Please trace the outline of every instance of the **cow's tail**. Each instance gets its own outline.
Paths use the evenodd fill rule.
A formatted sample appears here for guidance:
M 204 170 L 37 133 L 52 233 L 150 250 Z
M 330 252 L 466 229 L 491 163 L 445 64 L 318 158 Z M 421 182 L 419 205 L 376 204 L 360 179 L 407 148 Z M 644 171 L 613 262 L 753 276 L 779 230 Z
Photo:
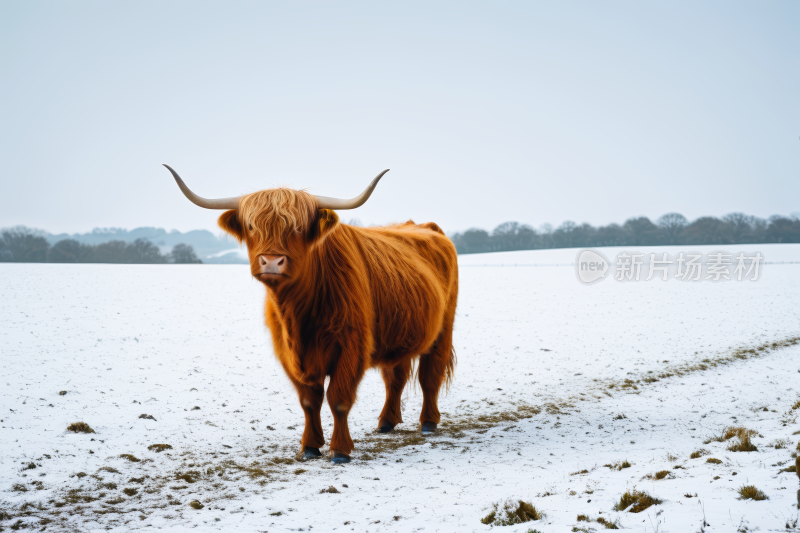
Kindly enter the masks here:
M 446 394 L 449 393 L 449 390 L 454 378 L 455 370 L 456 365 L 457 361 L 456 353 L 454 348 L 451 344 L 445 365 L 444 377 L 443 386 Z

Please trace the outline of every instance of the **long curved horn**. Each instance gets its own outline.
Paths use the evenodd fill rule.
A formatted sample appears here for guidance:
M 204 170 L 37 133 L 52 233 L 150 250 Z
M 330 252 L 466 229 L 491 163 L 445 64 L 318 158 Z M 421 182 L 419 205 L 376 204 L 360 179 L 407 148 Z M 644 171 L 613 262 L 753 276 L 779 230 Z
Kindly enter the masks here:
M 349 210 L 357 208 L 364 204 L 369 198 L 380 180 L 389 169 L 386 169 L 379 174 L 374 179 L 359 196 L 349 199 L 343 199 L 321 196 L 315 196 L 319 204 L 319 209 Z
M 235 197 L 215 199 L 209 199 L 203 198 L 197 195 L 190 190 L 176 172 L 168 164 L 163 164 L 172 174 L 177 184 L 185 196 L 193 203 L 198 206 L 208 209 L 218 209 L 223 210 L 234 209 L 238 209 L 240 197 Z

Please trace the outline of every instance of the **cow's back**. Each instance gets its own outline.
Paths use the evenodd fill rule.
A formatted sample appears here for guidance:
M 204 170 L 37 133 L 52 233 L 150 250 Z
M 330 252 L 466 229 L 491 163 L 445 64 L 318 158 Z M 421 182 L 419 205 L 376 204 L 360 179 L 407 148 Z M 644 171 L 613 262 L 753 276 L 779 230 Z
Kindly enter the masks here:
M 345 225 L 344 230 L 354 231 L 362 253 L 364 273 L 368 279 L 373 308 L 374 326 L 373 334 L 375 349 L 372 358 L 372 365 L 386 364 L 409 355 L 416 355 L 427 351 L 439 335 L 447 309 L 454 313 L 457 288 L 457 257 L 454 245 L 434 222 L 418 225 L 409 222 L 404 224 L 377 228 L 352 228 Z

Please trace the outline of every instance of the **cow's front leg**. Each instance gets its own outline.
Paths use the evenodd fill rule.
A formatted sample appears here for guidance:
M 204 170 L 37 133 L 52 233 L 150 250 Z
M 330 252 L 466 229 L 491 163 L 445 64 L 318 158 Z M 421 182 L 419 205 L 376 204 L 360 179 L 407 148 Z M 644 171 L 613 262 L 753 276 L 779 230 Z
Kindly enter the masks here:
M 298 392 L 299 399 L 305 415 L 305 427 L 301 442 L 301 449 L 296 458 L 300 460 L 317 458 L 322 456 L 320 449 L 325 444 L 320 415 L 324 392 L 324 382 L 322 381 L 312 385 L 306 385 L 299 382 L 293 382 Z
M 327 394 L 327 398 L 334 420 L 334 428 L 330 443 L 331 455 L 331 461 L 335 463 L 345 463 L 350 462 L 350 455 L 354 446 L 349 433 L 348 418 L 350 410 L 355 402 L 357 387 L 364 373 L 362 364 L 346 365 L 340 360 L 335 372 L 330 378 Z

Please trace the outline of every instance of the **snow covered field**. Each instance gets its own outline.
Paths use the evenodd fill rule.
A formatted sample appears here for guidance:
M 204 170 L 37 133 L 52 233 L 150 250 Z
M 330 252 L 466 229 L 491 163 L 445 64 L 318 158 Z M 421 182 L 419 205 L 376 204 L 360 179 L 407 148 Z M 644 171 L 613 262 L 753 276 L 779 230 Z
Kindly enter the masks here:
M 351 464 L 335 466 L 323 461 L 293 462 L 303 427 L 303 414 L 291 386 L 271 354 L 270 341 L 262 323 L 263 290 L 244 266 L 0 264 L 0 529 L 19 522 L 48 530 L 182 529 L 240 531 L 388 531 L 461 532 L 490 530 L 481 521 L 491 505 L 509 498 L 531 502 L 546 518 L 504 528 L 500 531 L 602 531 L 603 524 L 577 520 L 577 516 L 602 517 L 623 529 L 642 532 L 785 531 L 798 521 L 798 476 L 780 471 L 792 465 L 800 436 L 796 405 L 800 396 L 800 264 L 775 264 L 800 261 L 800 245 L 751 245 L 726 249 L 762 252 L 768 262 L 759 282 L 691 283 L 653 281 L 622 284 L 609 279 L 590 288 L 577 283 L 572 266 L 498 266 L 574 262 L 575 249 L 463 256 L 455 340 L 459 359 L 454 386 L 439 402 L 444 419 L 439 436 L 423 439 L 415 433 L 422 395 L 409 389 L 399 432 L 380 437 L 374 433 L 385 390 L 377 372 L 368 373 L 349 421 L 356 447 Z M 703 442 L 733 425 L 755 430 L 756 452 L 728 452 L 729 442 Z M 623 493 L 636 487 L 664 501 L 639 513 L 613 510 Z M 753 484 L 770 498 L 762 501 L 739 500 L 737 488 Z M 87 422 L 95 434 L 73 434 L 65 429 L 73 422 Z M 329 436 L 333 419 L 323 406 L 323 424 Z M 617 470 L 605 466 L 625 461 L 632 466 Z M 167 443 L 172 448 L 158 452 L 147 447 Z M 667 469 L 666 478 L 645 477 Z M 617 250 L 603 250 L 612 260 Z

